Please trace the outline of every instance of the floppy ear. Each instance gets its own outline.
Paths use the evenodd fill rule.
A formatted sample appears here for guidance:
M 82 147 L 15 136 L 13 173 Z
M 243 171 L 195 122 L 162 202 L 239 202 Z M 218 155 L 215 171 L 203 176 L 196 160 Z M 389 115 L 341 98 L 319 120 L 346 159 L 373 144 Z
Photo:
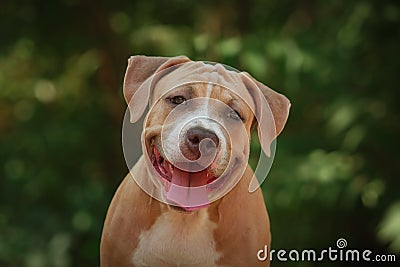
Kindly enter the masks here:
M 146 108 L 150 96 L 151 82 L 154 75 L 159 72 L 175 65 L 190 61 L 187 57 L 182 56 L 172 57 L 157 57 L 137 56 L 133 56 L 129 58 L 124 80 L 123 91 L 126 102 L 130 111 L 130 121 L 133 123 L 140 119 Z
M 274 139 L 280 134 L 283 129 L 288 117 L 291 104 L 289 100 L 283 95 L 278 93 L 256 80 L 247 73 L 243 73 L 244 77 L 243 78 L 244 83 L 252 96 L 255 103 L 255 114 L 258 124 L 257 130 L 262 149 L 269 158 L 270 156 L 270 146 Z

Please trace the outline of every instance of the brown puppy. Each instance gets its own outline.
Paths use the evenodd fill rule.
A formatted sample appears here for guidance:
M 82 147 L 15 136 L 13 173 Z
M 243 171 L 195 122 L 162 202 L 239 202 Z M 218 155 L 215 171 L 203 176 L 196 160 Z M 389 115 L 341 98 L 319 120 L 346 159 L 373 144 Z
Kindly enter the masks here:
M 159 267 L 178 266 L 196 267 L 219 266 L 268 266 L 270 261 L 262 262 L 257 259 L 257 252 L 270 244 L 269 220 L 261 190 L 249 193 L 249 183 L 255 183 L 253 172 L 247 164 L 251 129 L 257 115 L 259 139 L 265 152 L 269 157 L 271 142 L 282 130 L 287 119 L 290 104 L 286 97 L 275 92 L 246 74 L 227 70 L 221 64 L 214 65 L 191 61 L 185 57 L 167 58 L 136 56 L 129 60 L 124 85 L 124 94 L 129 107 L 131 122 L 137 121 L 150 103 L 150 110 L 145 120 L 142 141 L 143 154 L 117 190 L 108 211 L 104 226 L 101 244 L 101 266 Z

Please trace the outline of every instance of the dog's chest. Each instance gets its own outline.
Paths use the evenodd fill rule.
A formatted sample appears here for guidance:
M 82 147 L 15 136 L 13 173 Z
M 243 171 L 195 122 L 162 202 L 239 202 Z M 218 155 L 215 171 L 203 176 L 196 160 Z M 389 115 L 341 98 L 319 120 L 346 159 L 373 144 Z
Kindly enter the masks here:
M 150 266 L 155 267 L 214 267 L 219 255 L 215 248 L 215 243 L 213 237 L 213 232 L 217 225 L 209 220 L 206 210 L 202 210 L 195 214 L 182 214 L 175 212 L 165 212 L 159 217 L 150 229 L 141 233 L 139 237 L 139 242 L 137 247 L 133 253 L 133 263 L 138 267 Z

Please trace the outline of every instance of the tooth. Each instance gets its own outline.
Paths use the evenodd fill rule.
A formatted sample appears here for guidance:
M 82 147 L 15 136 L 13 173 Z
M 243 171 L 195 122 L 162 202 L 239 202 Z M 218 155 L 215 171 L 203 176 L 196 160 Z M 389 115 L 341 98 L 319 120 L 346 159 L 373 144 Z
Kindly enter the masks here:
M 169 181 L 165 181 L 165 184 L 164 184 L 166 192 L 169 192 L 171 184 Z

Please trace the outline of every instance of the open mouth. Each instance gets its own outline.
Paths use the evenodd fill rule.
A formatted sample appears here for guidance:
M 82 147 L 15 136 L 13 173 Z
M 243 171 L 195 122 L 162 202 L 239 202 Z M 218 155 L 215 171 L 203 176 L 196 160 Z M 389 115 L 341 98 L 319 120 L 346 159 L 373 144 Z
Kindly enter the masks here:
M 207 168 L 201 171 L 193 172 L 182 170 L 176 167 L 167 160 L 162 157 L 159 151 L 155 145 L 152 146 L 152 163 L 155 169 L 160 176 L 163 180 L 166 186 L 167 192 L 172 183 L 179 186 L 186 187 L 196 187 L 206 185 L 211 183 L 217 179 L 210 171 L 209 168 Z
M 183 209 L 185 211 L 190 211 L 209 205 L 209 201 L 206 193 L 214 189 L 208 185 L 218 179 L 211 173 L 209 168 L 206 168 L 200 171 L 192 172 L 180 169 L 172 164 L 162 156 L 156 146 L 157 145 L 151 145 L 151 161 L 154 168 L 163 182 L 165 190 L 164 194 L 171 206 L 176 206 Z

